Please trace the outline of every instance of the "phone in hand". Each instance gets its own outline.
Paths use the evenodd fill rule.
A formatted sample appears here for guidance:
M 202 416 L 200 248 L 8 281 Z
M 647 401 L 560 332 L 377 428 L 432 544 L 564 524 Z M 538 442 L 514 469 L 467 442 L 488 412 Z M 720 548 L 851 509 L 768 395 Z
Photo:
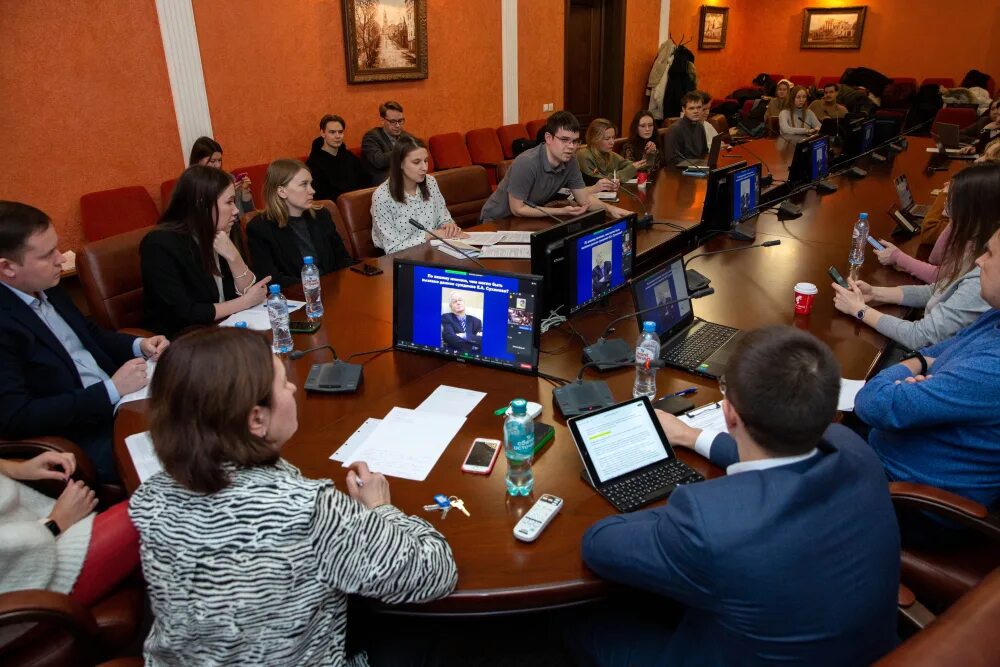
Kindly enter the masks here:
M 362 262 L 355 264 L 350 267 L 351 271 L 370 277 L 379 275 L 383 273 L 383 270 L 375 266 Z
M 830 266 L 828 270 L 828 274 L 834 282 L 845 289 L 850 289 L 850 287 L 846 281 L 840 273 L 834 266 Z
M 867 241 L 875 250 L 879 251 L 883 251 L 886 249 L 885 246 L 878 241 L 872 236 L 868 234 Z
M 241 172 L 233 175 L 234 182 L 237 184 L 241 184 L 244 179 L 248 177 L 248 172 Z
M 313 334 L 320 328 L 321 324 L 319 321 L 297 320 L 289 320 L 289 329 L 290 333 Z
M 491 473 L 497 459 L 501 446 L 501 441 L 494 439 L 476 438 L 472 444 L 461 467 L 462 471 L 474 474 L 487 475 Z

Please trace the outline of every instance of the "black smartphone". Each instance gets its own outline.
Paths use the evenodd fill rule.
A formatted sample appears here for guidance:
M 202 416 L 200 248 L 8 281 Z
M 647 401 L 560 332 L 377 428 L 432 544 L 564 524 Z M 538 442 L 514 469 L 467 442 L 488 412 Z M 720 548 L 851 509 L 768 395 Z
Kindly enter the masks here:
M 313 321 L 289 320 L 289 329 L 291 333 L 308 334 L 314 333 L 319 329 L 321 325 L 319 321 Z
M 840 273 L 834 266 L 830 266 L 828 270 L 829 275 L 837 284 L 846 289 L 850 289 L 849 285 Z
M 382 274 L 383 270 L 375 266 L 370 265 L 361 261 L 360 263 L 351 266 L 350 270 L 366 276 L 376 276 Z

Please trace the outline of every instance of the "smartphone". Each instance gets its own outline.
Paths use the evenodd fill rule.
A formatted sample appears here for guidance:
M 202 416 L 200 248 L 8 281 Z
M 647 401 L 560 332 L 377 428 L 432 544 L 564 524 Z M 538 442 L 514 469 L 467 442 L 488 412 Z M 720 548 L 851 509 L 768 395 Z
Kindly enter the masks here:
M 245 172 L 241 172 L 233 175 L 234 182 L 239 183 L 241 183 L 243 179 L 247 177 L 249 173 Z
M 310 334 L 314 333 L 319 329 L 321 325 L 319 321 L 305 321 L 289 320 L 289 329 L 291 333 L 295 333 Z
M 489 475 L 492 471 L 499 453 L 501 446 L 501 441 L 494 439 L 476 438 L 469 450 L 464 462 L 461 467 L 462 471 L 474 474 Z
M 840 273 L 834 266 L 830 266 L 828 270 L 829 275 L 837 284 L 846 289 L 850 289 L 849 285 Z
M 880 251 L 885 251 L 885 246 L 883 245 L 870 235 L 867 236 L 867 241 L 875 250 Z
M 383 270 L 375 266 L 363 262 L 350 266 L 350 270 L 366 276 L 374 276 L 382 274 Z

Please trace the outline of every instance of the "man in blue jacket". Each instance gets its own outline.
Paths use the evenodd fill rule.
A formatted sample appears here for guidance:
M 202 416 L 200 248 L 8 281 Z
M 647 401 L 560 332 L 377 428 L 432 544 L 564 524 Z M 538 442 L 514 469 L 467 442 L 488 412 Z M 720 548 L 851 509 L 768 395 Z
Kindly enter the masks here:
M 678 601 L 685 609 L 676 627 L 661 618 L 624 619 L 580 631 L 578 643 L 601 665 L 788 665 L 831 666 L 868 665 L 895 646 L 900 549 L 898 530 L 885 479 L 877 457 L 860 437 L 841 425 L 834 425 L 841 371 L 829 348 L 808 334 L 790 327 L 771 327 L 746 334 L 720 382 L 727 434 L 692 429 L 667 413 L 659 415 L 670 443 L 695 449 L 726 470 L 727 476 L 678 488 L 664 506 L 604 519 L 590 528 L 583 539 L 583 556 L 587 565 L 602 577 Z

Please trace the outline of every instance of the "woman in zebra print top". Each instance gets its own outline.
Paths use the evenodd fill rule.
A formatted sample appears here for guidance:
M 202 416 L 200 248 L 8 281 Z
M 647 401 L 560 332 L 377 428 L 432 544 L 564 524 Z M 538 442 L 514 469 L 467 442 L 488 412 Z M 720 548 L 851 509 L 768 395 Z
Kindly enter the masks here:
M 178 339 L 161 358 L 151 386 L 151 434 L 164 470 L 142 484 L 130 500 L 130 515 L 140 533 L 142 563 L 155 617 L 145 648 L 145 665 L 366 665 L 365 652 L 349 656 L 345 646 L 348 595 L 357 594 L 390 603 L 415 603 L 443 597 L 453 590 L 458 576 L 451 551 L 443 536 L 423 519 L 406 515 L 391 505 L 387 480 L 361 464 L 347 474 L 348 495 L 336 490 L 330 480 L 309 480 L 279 456 L 280 447 L 297 429 L 295 390 L 263 337 L 246 329 L 203 329 Z

